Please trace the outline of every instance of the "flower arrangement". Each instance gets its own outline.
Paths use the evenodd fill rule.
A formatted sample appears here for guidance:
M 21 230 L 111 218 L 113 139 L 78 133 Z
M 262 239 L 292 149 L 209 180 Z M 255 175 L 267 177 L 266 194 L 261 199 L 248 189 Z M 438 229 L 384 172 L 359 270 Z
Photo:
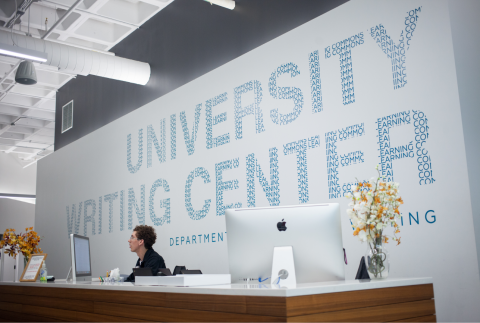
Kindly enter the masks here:
M 0 242 L 0 248 L 3 248 L 5 246 L 10 247 L 5 251 L 10 256 L 15 258 L 20 251 L 24 256 L 27 261 L 31 254 L 42 253 L 42 249 L 38 247 L 39 242 L 41 241 L 41 237 L 34 231 L 32 227 L 25 229 L 25 233 L 21 234 L 16 234 L 14 229 L 7 229 L 4 233 L 3 238 Z
M 347 213 L 351 220 L 354 230 L 353 235 L 358 237 L 361 242 L 367 241 L 371 256 L 367 261 L 367 270 L 377 278 L 378 274 L 381 278 L 385 268 L 384 260 L 385 262 L 386 255 L 381 246 L 384 243 L 388 243 L 389 239 L 396 241 L 399 246 L 401 238 L 396 235 L 400 233 L 399 224 L 401 217 L 398 207 L 404 202 L 399 195 L 399 183 L 393 182 L 385 182 L 381 176 L 377 164 L 376 169 L 378 173 L 378 177 L 374 177 L 367 181 L 361 182 L 357 180 L 357 185 L 353 188 L 352 192 L 344 195 L 351 200 L 348 206 Z M 388 226 L 393 227 L 394 231 L 392 236 L 385 235 L 384 231 Z M 384 274 L 388 275 L 388 269 Z

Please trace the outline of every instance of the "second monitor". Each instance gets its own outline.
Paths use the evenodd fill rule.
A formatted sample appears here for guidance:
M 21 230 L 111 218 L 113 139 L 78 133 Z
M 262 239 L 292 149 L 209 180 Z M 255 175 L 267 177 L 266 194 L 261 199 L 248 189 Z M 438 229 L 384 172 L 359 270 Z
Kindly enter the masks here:
M 92 272 L 91 271 L 91 264 L 90 253 L 89 238 L 75 234 L 70 234 L 70 252 L 71 256 L 70 259 L 71 267 L 67 280 L 69 279 L 70 272 L 73 281 L 91 281 Z

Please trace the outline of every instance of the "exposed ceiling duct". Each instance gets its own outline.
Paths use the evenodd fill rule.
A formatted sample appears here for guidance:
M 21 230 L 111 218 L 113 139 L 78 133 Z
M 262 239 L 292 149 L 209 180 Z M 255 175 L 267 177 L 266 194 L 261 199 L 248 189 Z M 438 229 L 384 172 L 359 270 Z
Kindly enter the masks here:
M 74 74 L 87 75 L 93 75 L 143 85 L 147 83 L 150 77 L 150 64 L 92 51 L 35 38 L 0 30 L 0 42 L 9 45 L 44 52 L 48 54 L 48 61 L 42 64 L 58 67 L 61 70 L 65 70 Z

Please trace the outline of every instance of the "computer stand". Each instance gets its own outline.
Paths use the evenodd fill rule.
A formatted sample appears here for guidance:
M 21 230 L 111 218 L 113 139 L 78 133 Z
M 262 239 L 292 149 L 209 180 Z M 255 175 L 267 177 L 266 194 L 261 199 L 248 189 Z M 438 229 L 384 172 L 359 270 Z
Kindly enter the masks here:
M 66 282 L 75 282 L 73 275 L 72 268 L 71 266 L 70 268 L 66 278 Z
M 271 276 L 272 284 L 287 285 L 296 285 L 296 274 L 295 270 L 293 254 L 293 250 L 292 246 L 285 246 L 283 247 L 274 247 L 273 259 L 272 266 L 272 272 Z

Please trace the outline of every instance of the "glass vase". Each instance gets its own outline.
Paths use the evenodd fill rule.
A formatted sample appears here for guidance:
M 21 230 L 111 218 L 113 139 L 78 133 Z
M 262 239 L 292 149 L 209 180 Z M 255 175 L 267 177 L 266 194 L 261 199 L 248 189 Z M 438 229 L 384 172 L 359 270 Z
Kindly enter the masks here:
M 384 279 L 388 277 L 389 273 L 389 254 L 384 245 L 381 235 L 372 241 L 367 243 L 368 244 L 367 251 L 365 255 L 365 260 L 366 266 L 370 279 Z

